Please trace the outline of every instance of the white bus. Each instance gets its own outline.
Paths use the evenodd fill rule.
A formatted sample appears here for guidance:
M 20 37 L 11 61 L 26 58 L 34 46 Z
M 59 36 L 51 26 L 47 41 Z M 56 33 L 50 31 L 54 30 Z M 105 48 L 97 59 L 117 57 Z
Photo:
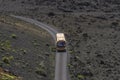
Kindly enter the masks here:
M 56 36 L 56 48 L 58 52 L 65 52 L 66 50 L 66 42 L 65 38 L 64 33 L 57 33 Z

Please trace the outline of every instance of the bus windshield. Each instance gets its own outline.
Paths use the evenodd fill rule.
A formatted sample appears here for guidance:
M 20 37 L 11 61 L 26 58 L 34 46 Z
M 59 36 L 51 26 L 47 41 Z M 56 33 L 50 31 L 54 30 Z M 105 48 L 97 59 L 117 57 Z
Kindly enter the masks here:
M 58 43 L 57 41 L 57 46 L 60 47 L 65 47 L 65 41 L 59 41 Z

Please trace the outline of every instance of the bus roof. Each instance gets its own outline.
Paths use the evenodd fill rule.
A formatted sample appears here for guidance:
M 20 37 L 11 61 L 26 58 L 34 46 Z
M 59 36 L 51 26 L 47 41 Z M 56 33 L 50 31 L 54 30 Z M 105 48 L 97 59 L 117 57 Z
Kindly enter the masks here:
M 64 33 L 57 33 L 56 35 L 57 41 L 61 40 L 66 41 L 65 38 Z

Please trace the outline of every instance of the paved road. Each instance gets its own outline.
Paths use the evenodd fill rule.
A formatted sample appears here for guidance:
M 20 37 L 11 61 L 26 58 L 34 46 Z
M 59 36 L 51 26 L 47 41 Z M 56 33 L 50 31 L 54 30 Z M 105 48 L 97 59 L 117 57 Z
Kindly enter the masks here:
M 67 52 L 56 52 L 56 58 L 55 71 L 55 80 L 70 80 L 68 79 L 68 75 L 67 72 L 68 74 L 67 67 Z M 33 24 L 38 26 L 39 27 L 44 29 L 49 32 L 56 42 L 56 33 L 58 33 L 58 31 L 49 26 L 38 21 L 33 19 L 23 17 L 19 16 L 11 15 L 11 16 L 25 21 Z

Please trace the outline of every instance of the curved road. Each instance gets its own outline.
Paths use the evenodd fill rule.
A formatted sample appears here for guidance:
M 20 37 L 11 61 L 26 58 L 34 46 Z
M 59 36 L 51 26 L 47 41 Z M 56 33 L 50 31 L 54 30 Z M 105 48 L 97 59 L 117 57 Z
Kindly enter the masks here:
M 55 71 L 55 80 L 69 80 L 68 76 L 67 65 L 67 52 L 56 52 L 56 58 Z M 33 24 L 39 27 L 44 29 L 49 32 L 56 42 L 56 33 L 58 33 L 58 31 L 49 26 L 38 21 L 33 19 L 23 17 L 19 16 L 11 15 L 11 16 L 22 20 Z

